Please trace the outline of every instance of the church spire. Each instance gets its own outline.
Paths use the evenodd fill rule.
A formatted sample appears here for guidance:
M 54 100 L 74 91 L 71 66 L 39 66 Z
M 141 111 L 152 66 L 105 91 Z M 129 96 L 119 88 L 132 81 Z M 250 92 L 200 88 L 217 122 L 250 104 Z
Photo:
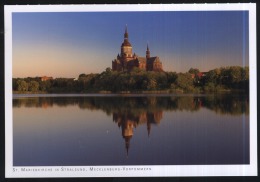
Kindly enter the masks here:
M 151 128 L 151 123 L 147 121 L 147 125 L 148 137 L 150 136 Z
M 147 42 L 147 44 L 146 57 L 148 60 L 150 57 L 150 52 L 149 47 Z
M 131 137 L 126 137 L 125 140 L 126 156 L 128 157 L 129 153 L 130 141 Z
M 128 39 L 128 33 L 127 28 L 127 24 L 126 24 L 124 36 L 124 39 Z

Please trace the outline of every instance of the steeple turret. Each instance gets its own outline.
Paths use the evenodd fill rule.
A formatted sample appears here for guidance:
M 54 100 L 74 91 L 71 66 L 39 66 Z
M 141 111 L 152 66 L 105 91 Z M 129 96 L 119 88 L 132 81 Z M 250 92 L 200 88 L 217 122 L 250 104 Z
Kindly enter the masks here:
M 147 44 L 146 57 L 148 60 L 150 57 L 150 51 L 148 46 L 148 42 Z

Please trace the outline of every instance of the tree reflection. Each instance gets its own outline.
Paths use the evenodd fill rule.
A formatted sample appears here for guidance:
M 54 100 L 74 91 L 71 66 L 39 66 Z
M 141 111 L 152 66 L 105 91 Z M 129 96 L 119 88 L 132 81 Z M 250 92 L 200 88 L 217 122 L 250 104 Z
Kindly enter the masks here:
M 19 98 L 13 98 L 13 107 L 27 107 L 46 108 L 50 108 L 54 106 L 63 107 L 71 106 L 76 105 L 81 109 L 96 110 L 100 110 L 104 111 L 107 115 L 111 115 L 115 113 L 121 113 L 125 114 L 130 112 L 134 116 L 139 116 L 144 113 L 154 113 L 160 111 L 186 111 L 195 112 L 202 108 L 206 108 L 214 111 L 219 114 L 228 114 L 232 115 L 249 114 L 249 99 L 247 95 L 231 95 L 228 94 L 224 95 L 198 96 L 170 96 L 132 97 L 117 96 L 101 97 L 41 97 Z

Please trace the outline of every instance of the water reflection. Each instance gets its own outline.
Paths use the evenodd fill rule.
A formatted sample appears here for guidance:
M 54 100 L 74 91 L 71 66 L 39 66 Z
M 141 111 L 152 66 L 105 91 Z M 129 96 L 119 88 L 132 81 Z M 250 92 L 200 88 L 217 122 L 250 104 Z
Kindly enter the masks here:
M 147 129 L 148 137 L 149 137 L 151 130 L 151 125 L 154 124 L 159 124 L 162 118 L 163 114 L 163 112 L 162 111 L 148 112 L 144 112 L 137 115 L 129 111 L 125 113 L 113 113 L 113 121 L 118 124 L 118 127 L 121 127 L 122 132 L 122 136 L 125 140 L 125 146 L 127 154 L 128 157 L 128 153 L 130 145 L 130 140 L 132 137 L 134 133 L 134 131 L 133 129 L 140 125 L 145 124 L 147 125 Z
M 150 136 L 152 128 L 152 125 L 159 125 L 163 117 L 163 112 L 172 111 L 198 112 L 200 110 L 204 108 L 211 110 L 218 114 L 225 115 L 236 115 L 249 114 L 249 107 L 248 96 L 222 95 L 218 95 L 216 96 L 172 96 L 154 97 L 156 96 L 148 97 L 72 97 L 41 97 L 19 98 L 13 99 L 13 107 L 16 108 L 24 107 L 49 109 L 55 106 L 62 107 L 73 106 L 77 106 L 81 109 L 85 110 L 96 111 L 100 110 L 104 112 L 109 116 L 112 116 L 113 123 L 116 123 L 121 130 L 125 145 L 125 149 L 128 157 L 130 146 L 130 142 L 134 134 L 134 129 L 142 125 L 146 125 L 147 135 Z
M 101 97 L 22 97 L 13 99 L 14 117 L 14 164 L 19 166 L 34 165 L 133 165 L 142 165 L 205 164 L 244 164 L 249 162 L 249 130 L 248 125 L 249 103 L 248 96 L 234 95 L 219 95 L 215 96 L 167 96 L 125 97 L 121 96 Z M 163 154 L 158 156 L 158 146 Z M 123 150 L 115 158 L 115 152 Z M 97 151 L 102 151 L 103 155 L 96 155 Z M 116 124 L 120 130 L 116 130 Z M 104 129 L 107 133 L 101 133 Z M 127 160 L 129 156 L 132 160 Z
M 160 110 L 169 111 L 181 110 L 190 111 L 197 111 L 202 108 L 206 108 L 214 111 L 219 114 L 241 115 L 245 113 L 247 116 L 249 113 L 249 100 L 247 95 L 230 95 L 226 95 L 206 96 L 179 96 L 169 97 L 171 96 L 163 97 L 66 97 L 65 99 L 62 97 L 42 97 L 20 98 L 13 99 L 13 107 L 34 107 L 47 108 L 52 107 L 56 105 L 60 107 L 64 107 L 72 105 L 78 105 L 78 107 L 82 109 L 97 110 L 101 110 L 105 112 L 109 115 L 113 113 L 118 112 L 124 113 L 130 109 L 133 114 L 136 115 L 143 113 L 144 111 L 151 112 Z

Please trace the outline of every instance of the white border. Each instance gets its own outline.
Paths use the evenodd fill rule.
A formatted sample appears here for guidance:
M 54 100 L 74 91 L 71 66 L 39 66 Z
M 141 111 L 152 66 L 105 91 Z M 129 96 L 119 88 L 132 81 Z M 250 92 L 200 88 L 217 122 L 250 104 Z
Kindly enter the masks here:
M 6 178 L 29 177 L 114 177 L 123 177 L 168 176 L 257 176 L 257 108 L 256 55 L 256 3 L 238 3 L 236 4 L 158 4 L 136 5 L 8 5 L 4 7 L 5 13 L 5 81 L 5 135 L 6 167 Z M 147 11 L 210 11 L 213 10 L 217 11 L 234 10 L 249 10 L 249 59 L 250 81 L 250 165 L 175 165 L 153 166 L 86 166 L 82 167 L 76 166 L 64 167 L 60 166 L 52 167 L 17 167 L 13 168 L 13 128 L 12 109 L 12 13 L 15 12 L 94 12 Z M 92 167 L 97 171 L 91 171 Z M 26 172 L 21 170 L 26 168 L 27 172 Z M 66 172 L 61 170 L 67 168 Z M 50 172 L 46 171 L 48 170 L 53 170 Z M 40 172 L 36 170 L 42 170 Z

